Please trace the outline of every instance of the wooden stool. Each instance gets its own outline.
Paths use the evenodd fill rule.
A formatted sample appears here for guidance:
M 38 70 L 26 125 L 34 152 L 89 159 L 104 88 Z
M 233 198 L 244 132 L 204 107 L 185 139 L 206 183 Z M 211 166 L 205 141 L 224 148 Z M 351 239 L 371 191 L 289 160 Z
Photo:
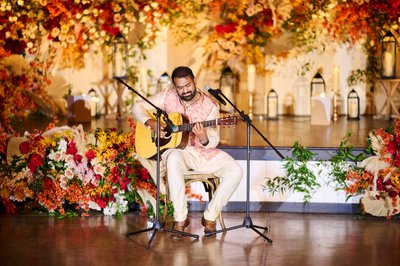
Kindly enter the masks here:
M 207 192 L 209 197 L 209 201 L 211 201 L 214 194 L 220 182 L 219 178 L 211 174 L 207 174 L 189 173 L 184 176 L 185 180 L 185 185 L 187 186 L 195 182 L 202 182 L 206 192 Z M 226 229 L 223 217 L 221 212 L 219 215 L 219 220 L 221 228 Z M 167 207 L 165 207 L 164 214 L 164 220 L 165 222 L 167 211 Z M 168 198 L 168 194 L 169 192 L 168 188 L 168 184 L 166 184 L 167 189 L 166 198 Z

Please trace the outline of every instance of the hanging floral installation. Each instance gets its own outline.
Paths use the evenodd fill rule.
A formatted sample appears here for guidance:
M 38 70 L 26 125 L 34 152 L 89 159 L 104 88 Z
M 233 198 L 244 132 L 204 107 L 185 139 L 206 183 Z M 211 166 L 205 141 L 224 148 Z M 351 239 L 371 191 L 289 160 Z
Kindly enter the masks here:
M 90 54 L 98 53 L 106 57 L 111 55 L 112 43 L 117 36 L 124 36 L 132 46 L 142 51 L 152 47 L 155 43 L 157 35 L 162 26 L 168 23 L 180 7 L 173 1 L 169 0 L 146 1 L 108 0 L 57 0 L 53 1 L 41 0 L 24 1 L 20 0 L 5 0 L 0 4 L 0 71 L 1 75 L 0 94 L 0 120 L 2 125 L 10 126 L 11 122 L 9 118 L 20 118 L 37 109 L 41 105 L 29 97 L 35 95 L 40 102 L 46 102 L 46 89 L 49 84 L 49 73 L 54 68 L 71 68 L 79 70 L 85 66 L 85 60 Z M 5 59 L 13 55 L 21 55 L 34 67 L 30 73 L 23 72 L 16 73 L 8 66 L 20 63 Z M 10 95 L 15 96 L 14 100 L 6 100 Z M 13 86 L 9 86 L 10 80 L 14 81 Z M 14 106 L 16 100 L 20 104 Z M 29 96 L 27 92 L 33 92 Z M 55 114 L 50 112 L 49 116 Z

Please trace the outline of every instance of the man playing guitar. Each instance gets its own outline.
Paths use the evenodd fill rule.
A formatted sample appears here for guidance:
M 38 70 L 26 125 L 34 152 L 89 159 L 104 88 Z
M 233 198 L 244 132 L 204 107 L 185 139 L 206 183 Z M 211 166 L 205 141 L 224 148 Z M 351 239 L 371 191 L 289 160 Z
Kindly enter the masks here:
M 203 214 L 202 221 L 205 233 L 216 231 L 216 219 L 221 211 L 237 188 L 242 178 L 242 170 L 239 164 L 227 153 L 217 148 L 219 141 L 219 130 L 216 126 L 206 127 L 202 121 L 207 121 L 219 120 L 219 107 L 214 100 L 204 93 L 196 88 L 196 82 L 192 71 L 189 67 L 181 66 L 174 69 L 172 76 L 172 87 L 149 98 L 150 102 L 169 113 L 180 113 L 192 123 L 186 145 L 182 148 L 170 148 L 162 153 L 162 163 L 166 165 L 166 170 L 171 200 L 174 207 L 174 218 L 173 229 L 183 231 L 189 225 L 188 210 L 185 195 L 185 184 L 184 175 L 191 171 L 201 174 L 212 174 L 219 178 L 221 182 Z M 145 101 L 138 101 L 133 108 L 133 113 L 136 119 L 154 132 L 157 132 L 157 121 L 149 112 L 150 107 Z M 163 138 L 170 133 L 166 124 L 162 123 L 160 127 L 160 137 Z M 173 238 L 180 238 L 179 234 L 174 234 Z M 140 142 L 140 138 L 135 141 Z

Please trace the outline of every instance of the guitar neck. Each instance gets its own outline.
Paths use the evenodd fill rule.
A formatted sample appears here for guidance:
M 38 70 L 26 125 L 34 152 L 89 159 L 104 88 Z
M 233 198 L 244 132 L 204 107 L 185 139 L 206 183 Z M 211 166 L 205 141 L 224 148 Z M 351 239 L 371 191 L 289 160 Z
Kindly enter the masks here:
M 179 128 L 179 132 L 184 131 L 191 131 L 194 126 L 197 123 L 189 123 L 187 124 L 179 125 L 178 128 Z M 217 125 L 217 120 L 219 119 L 213 119 L 215 120 L 211 120 L 200 122 L 204 127 L 214 126 Z

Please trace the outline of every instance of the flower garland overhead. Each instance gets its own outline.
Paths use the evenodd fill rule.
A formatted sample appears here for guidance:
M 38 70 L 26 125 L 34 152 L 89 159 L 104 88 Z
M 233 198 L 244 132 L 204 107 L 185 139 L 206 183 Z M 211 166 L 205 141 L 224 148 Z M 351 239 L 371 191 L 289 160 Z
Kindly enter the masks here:
M 41 45 L 47 45 L 53 55 L 60 52 L 60 67 L 73 67 L 80 70 L 84 65 L 85 55 L 91 50 L 98 50 L 103 46 L 109 46 L 115 37 L 120 34 L 127 38 L 130 32 L 136 32 L 136 39 L 131 41 L 136 45 L 145 48 L 153 46 L 158 32 L 164 23 L 168 22 L 171 16 L 178 10 L 175 2 L 170 0 L 160 0 L 148 1 L 138 0 L 134 1 L 122 0 L 113 1 L 109 0 L 56 0 L 52 1 L 44 0 L 34 0 L 30 1 L 18 0 L 5 0 L 0 7 L 0 20 L 3 24 L 0 28 L 0 54 L 23 54 L 27 53 L 34 54 L 40 53 Z

